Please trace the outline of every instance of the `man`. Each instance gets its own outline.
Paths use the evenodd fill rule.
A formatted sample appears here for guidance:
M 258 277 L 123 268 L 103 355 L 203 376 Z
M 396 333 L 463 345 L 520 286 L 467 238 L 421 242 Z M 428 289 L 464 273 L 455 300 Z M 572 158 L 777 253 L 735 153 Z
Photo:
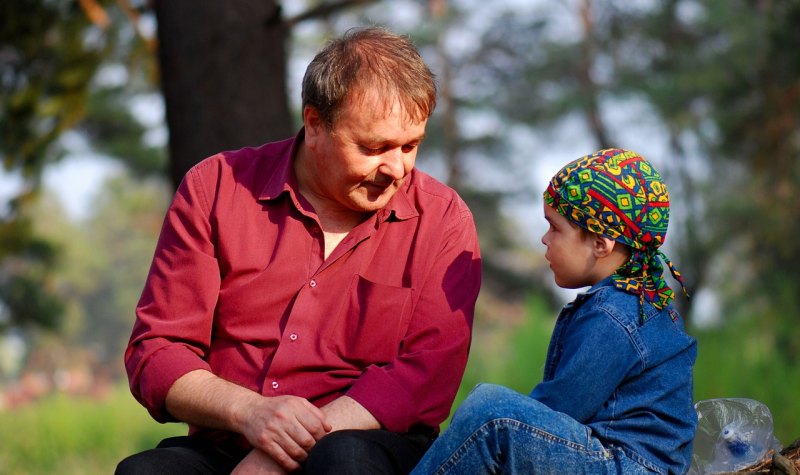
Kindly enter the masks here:
M 474 306 L 480 286 L 480 256 L 472 215 L 454 191 L 413 168 L 436 98 L 435 80 L 410 40 L 376 27 L 351 31 L 328 44 L 310 63 L 303 81 L 303 127 L 293 139 L 216 155 L 195 166 L 184 178 L 169 209 L 137 312 L 137 318 L 125 357 L 132 392 L 158 422 L 181 421 L 190 424 L 189 436 L 164 440 L 157 448 L 130 457 L 119 464 L 117 473 L 280 473 L 301 470 L 305 473 L 408 473 L 423 454 L 449 412 L 466 364 Z

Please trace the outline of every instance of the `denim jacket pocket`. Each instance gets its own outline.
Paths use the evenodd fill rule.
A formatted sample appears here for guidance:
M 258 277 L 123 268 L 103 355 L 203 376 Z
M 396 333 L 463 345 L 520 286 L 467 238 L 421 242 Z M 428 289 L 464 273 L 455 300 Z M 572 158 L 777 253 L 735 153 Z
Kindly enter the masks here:
M 355 275 L 343 302 L 327 335 L 328 347 L 342 359 L 362 367 L 374 364 L 386 364 L 397 356 L 402 338 L 409 321 L 413 289 L 380 284 L 370 281 L 359 275 Z

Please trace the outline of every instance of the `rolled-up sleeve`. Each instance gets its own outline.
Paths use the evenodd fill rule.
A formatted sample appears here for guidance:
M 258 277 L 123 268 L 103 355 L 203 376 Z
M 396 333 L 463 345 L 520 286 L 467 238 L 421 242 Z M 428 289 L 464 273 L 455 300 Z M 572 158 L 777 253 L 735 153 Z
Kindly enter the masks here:
M 346 394 L 361 404 L 387 429 L 394 432 L 405 432 L 415 425 L 436 427 L 447 418 L 464 372 L 469 351 L 475 303 L 479 292 L 481 279 L 481 263 L 477 237 L 471 213 L 463 206 L 453 214 L 449 223 L 445 220 L 439 221 L 437 230 L 440 246 L 435 258 L 426 264 L 429 270 L 425 282 L 413 291 L 418 293 L 418 298 L 398 355 L 390 364 L 369 366 Z
M 125 363 L 132 393 L 157 421 L 164 422 L 175 420 L 165 410 L 166 394 L 174 382 L 183 375 L 195 369 L 210 369 L 205 359 L 210 343 L 212 322 L 220 284 L 220 272 L 212 243 L 212 228 L 209 221 L 210 204 L 202 186 L 200 170 L 207 165 L 201 164 L 187 174 L 176 193 L 165 218 L 152 263 L 136 312 L 137 317 L 125 356 Z

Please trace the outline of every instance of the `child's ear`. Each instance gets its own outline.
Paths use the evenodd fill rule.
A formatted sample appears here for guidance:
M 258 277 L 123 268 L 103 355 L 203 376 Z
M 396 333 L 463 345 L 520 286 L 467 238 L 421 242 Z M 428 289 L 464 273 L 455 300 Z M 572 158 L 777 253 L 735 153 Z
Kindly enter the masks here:
M 599 258 L 605 257 L 609 255 L 613 252 L 616 243 L 617 242 L 613 240 L 603 236 L 597 235 L 593 235 L 593 247 L 594 255 Z

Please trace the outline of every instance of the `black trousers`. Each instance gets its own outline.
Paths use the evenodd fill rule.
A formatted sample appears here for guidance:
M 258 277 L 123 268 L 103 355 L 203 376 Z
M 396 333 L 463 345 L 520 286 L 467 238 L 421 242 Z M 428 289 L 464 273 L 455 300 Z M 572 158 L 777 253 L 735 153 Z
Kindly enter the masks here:
M 330 474 L 353 475 L 406 475 L 414 468 L 432 442 L 433 437 L 425 434 L 398 434 L 383 430 L 346 430 L 331 433 L 320 440 L 310 452 L 300 472 L 304 475 L 326 475 Z M 150 475 L 191 474 L 204 475 L 229 474 L 248 452 L 226 452 L 208 441 L 195 437 L 183 436 L 165 439 L 155 448 L 127 457 L 117 465 L 116 475 Z

